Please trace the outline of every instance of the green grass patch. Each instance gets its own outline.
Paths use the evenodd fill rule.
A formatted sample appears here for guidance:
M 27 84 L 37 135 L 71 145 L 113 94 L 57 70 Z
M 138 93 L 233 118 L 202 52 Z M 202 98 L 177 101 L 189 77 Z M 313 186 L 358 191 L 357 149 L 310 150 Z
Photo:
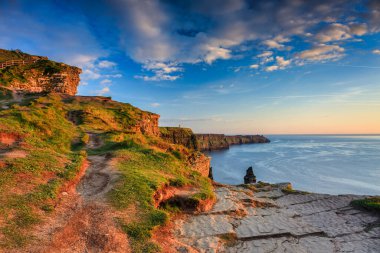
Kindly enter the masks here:
M 156 248 L 150 249 L 145 248 L 150 246 L 149 239 L 154 228 L 161 225 L 165 224 L 169 217 L 169 214 L 176 208 L 169 206 L 161 210 L 154 208 L 153 196 L 158 189 L 165 185 L 180 187 L 187 185 L 193 185 L 199 187 L 199 193 L 193 196 L 194 201 L 206 200 L 208 198 L 213 197 L 212 185 L 208 179 L 203 177 L 198 173 L 190 170 L 182 160 L 178 160 L 173 154 L 157 151 L 139 143 L 145 143 L 141 139 L 138 144 L 136 140 L 131 144 L 114 152 L 113 156 L 120 161 L 117 166 L 118 170 L 122 174 L 119 178 L 117 185 L 109 194 L 109 200 L 115 208 L 122 210 L 127 208 L 131 205 L 135 205 L 138 214 L 137 221 L 132 222 L 123 221 L 123 229 L 131 239 L 134 252 L 155 252 Z M 122 143 L 129 142 L 123 139 Z
M 282 189 L 282 192 L 286 194 L 299 194 L 304 195 L 309 194 L 308 192 L 304 191 L 294 190 L 291 185 L 292 184 L 288 184 L 286 188 Z
M 368 198 L 356 200 L 353 200 L 351 203 L 352 206 L 364 208 L 368 210 L 379 212 L 380 212 L 380 197 L 368 197 Z

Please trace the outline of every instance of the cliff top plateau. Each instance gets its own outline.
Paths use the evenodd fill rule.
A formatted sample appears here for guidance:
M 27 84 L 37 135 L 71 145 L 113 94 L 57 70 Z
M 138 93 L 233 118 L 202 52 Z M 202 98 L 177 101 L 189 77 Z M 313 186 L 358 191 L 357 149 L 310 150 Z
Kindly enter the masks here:
M 72 95 L 76 94 L 80 80 L 79 76 L 82 71 L 78 68 L 62 63 L 55 62 L 50 60 L 46 57 L 29 55 L 19 50 L 7 51 L 9 50 L 0 49 L 0 87 L 10 90 L 19 92 L 28 93 L 54 92 Z

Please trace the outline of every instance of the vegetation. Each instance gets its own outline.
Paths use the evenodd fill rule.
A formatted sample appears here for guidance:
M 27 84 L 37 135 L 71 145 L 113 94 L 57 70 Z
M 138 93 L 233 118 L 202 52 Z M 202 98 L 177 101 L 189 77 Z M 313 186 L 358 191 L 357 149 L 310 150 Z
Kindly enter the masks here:
M 368 210 L 380 212 L 380 197 L 368 197 L 368 198 L 356 200 L 353 200 L 351 203 L 353 206 L 358 207 L 364 208 Z
M 32 56 L 23 52 L 20 50 L 8 50 L 0 49 L 0 63 L 3 62 L 10 60 L 26 60 L 31 59 Z
M 117 219 L 117 223 L 128 236 L 133 252 L 157 252 L 160 248 L 149 240 L 155 228 L 166 223 L 174 210 L 157 208 L 154 198 L 156 192 L 167 186 L 180 187 L 191 185 L 199 189 L 197 193 L 189 198 L 196 203 L 214 197 L 210 180 L 189 168 L 186 157 L 191 152 L 182 146 L 170 144 L 158 137 L 142 135 L 137 129 L 141 119 L 152 115 L 128 104 L 118 103 L 105 98 L 74 97 L 66 98 L 53 94 L 36 98 L 32 96 L 20 103 L 12 103 L 9 109 L 0 110 L 0 133 L 5 133 L 15 138 L 15 142 L 8 147 L 0 146 L 0 152 L 22 151 L 23 156 L 15 157 L 2 157 L 0 161 L 0 248 L 11 248 L 23 246 L 33 239 L 30 232 L 35 225 L 43 221 L 55 208 L 58 195 L 66 183 L 76 177 L 87 155 L 106 154 L 112 157 L 120 176 L 115 186 L 108 194 L 108 200 L 119 213 L 128 213 L 128 216 L 122 215 Z M 96 149 L 84 151 L 85 144 L 89 143 L 90 137 L 88 133 L 96 134 L 100 138 L 101 146 Z
M 299 194 L 304 195 L 309 194 L 308 192 L 304 191 L 295 190 L 293 189 L 291 184 L 288 184 L 286 188 L 282 189 L 282 192 L 288 194 Z
M 169 209 L 158 209 L 154 207 L 155 205 L 153 195 L 163 187 L 169 186 L 181 187 L 187 185 L 192 185 L 199 188 L 199 192 L 192 197 L 197 203 L 201 200 L 213 198 L 213 193 L 210 181 L 188 167 L 184 161 L 174 155 L 170 152 L 165 152 L 158 147 L 165 145 L 163 141 L 158 138 L 144 136 L 136 134 L 114 133 L 107 133 L 104 137 L 105 143 L 102 147 L 91 152 L 97 154 L 104 154 L 112 152 L 114 159 L 118 162 L 116 166 L 121 175 L 116 186 L 109 194 L 110 201 L 115 208 L 121 210 L 126 210 L 132 208 L 136 214 L 133 220 L 119 218 L 119 224 L 128 235 L 131 240 L 131 246 L 135 252 L 155 252 L 159 249 L 146 241 L 151 237 L 151 234 L 155 227 L 165 224 L 169 218 L 170 214 Z
M 0 85 L 5 86 L 9 86 L 13 81 L 26 82 L 29 76 L 33 75 L 33 71 L 37 71 L 37 72 L 47 76 L 64 71 L 64 70 L 70 66 L 63 64 L 48 60 L 40 60 L 36 62 L 31 64 L 22 65 L 7 67 L 3 69 L 0 69 Z
M 71 140 L 78 136 L 78 132 L 66 118 L 63 104 L 58 96 L 52 96 L 38 98 L 27 106 L 14 105 L 9 109 L 0 111 L 0 131 L 18 139 L 12 150 L 20 150 L 25 157 L 4 157 L 0 166 L 0 220 L 5 221 L 1 226 L 0 231 L 3 235 L 0 245 L 9 247 L 16 246 L 21 246 L 29 240 L 28 229 L 41 220 L 45 212 L 50 212 L 53 208 L 53 204 L 59 190 L 65 181 L 72 179 L 80 168 L 85 156 L 85 152 L 74 152 L 70 151 Z
M 4 100 L 11 99 L 12 97 L 12 92 L 10 90 L 0 87 L 0 100 Z

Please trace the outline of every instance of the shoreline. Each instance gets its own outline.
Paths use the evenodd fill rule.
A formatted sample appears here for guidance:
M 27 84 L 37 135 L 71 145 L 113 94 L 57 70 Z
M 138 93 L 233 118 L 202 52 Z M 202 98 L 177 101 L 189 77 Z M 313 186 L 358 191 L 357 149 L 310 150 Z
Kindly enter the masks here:
M 375 252 L 380 246 L 380 214 L 362 209 L 353 207 L 351 201 L 367 196 L 362 195 L 335 195 L 300 192 L 289 188 L 289 183 L 272 184 L 264 183 L 234 186 L 215 184 L 214 191 L 218 200 L 210 211 L 194 214 L 187 214 L 175 220 L 172 230 L 172 234 L 181 247 L 181 251 L 173 245 L 179 252 L 262 252 L 283 252 L 287 251 L 294 252 Z

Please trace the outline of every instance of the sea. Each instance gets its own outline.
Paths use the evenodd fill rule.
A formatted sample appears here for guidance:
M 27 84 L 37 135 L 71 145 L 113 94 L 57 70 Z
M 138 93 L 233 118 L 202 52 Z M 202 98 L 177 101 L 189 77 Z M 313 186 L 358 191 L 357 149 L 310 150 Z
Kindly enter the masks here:
M 208 152 L 207 155 L 211 157 L 211 164 L 215 181 L 226 184 L 242 184 L 246 170 L 249 166 L 253 167 L 257 180 L 271 183 L 290 182 L 294 189 L 311 192 L 334 194 L 380 195 L 380 135 L 269 135 L 271 142 L 266 144 L 255 144 L 233 145 L 230 149 Z

